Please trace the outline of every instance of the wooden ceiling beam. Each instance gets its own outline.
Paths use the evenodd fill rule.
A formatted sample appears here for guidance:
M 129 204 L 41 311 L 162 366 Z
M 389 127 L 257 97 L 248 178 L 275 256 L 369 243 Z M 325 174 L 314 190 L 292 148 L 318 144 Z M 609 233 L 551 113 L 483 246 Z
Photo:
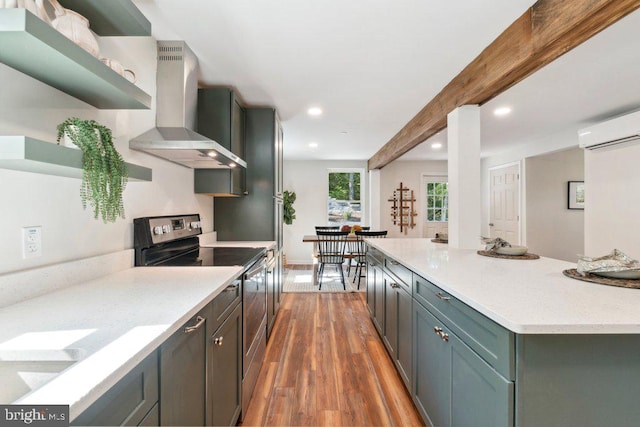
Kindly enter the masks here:
M 368 161 L 368 169 L 380 169 L 412 149 L 447 126 L 447 114 L 462 105 L 482 105 L 567 52 L 640 7 L 640 0 L 539 0 L 512 24 L 486 48 L 390 140 Z

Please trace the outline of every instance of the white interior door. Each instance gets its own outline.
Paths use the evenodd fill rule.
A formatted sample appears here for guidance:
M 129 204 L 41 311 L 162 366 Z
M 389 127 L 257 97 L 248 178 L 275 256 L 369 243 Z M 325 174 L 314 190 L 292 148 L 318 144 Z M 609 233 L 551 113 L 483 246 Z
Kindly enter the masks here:
M 519 164 L 512 165 L 493 169 L 490 170 L 490 209 L 489 222 L 490 237 L 494 238 L 499 237 L 512 243 L 516 244 L 520 244 L 520 229 L 519 222 L 520 218 L 519 199 L 520 186 L 519 181 Z
M 436 190 L 432 184 L 436 183 L 447 184 L 448 180 L 447 176 L 431 176 L 423 175 L 422 190 L 422 197 L 421 201 L 424 214 L 423 217 L 422 237 L 431 238 L 435 237 L 436 233 L 448 233 L 448 194 L 443 194 L 443 187 L 441 186 Z

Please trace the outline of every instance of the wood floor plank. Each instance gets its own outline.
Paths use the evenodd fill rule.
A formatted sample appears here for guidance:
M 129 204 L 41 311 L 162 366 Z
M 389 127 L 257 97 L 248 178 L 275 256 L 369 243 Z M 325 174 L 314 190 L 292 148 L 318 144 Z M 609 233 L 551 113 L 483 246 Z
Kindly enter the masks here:
M 294 405 L 292 409 L 291 420 L 291 425 L 296 426 L 317 426 L 316 391 L 316 381 L 315 372 L 310 370 L 300 370 L 298 373 L 295 390 L 295 398 Z
M 261 371 L 253 398 L 243 422 L 243 426 L 262 425 L 339 426 L 404 425 L 417 426 L 423 424 L 370 319 L 363 293 L 286 293 L 267 348 L 266 360 Z
M 282 388 L 275 388 L 272 394 L 272 398 L 270 402 L 270 406 L 268 408 L 264 426 L 291 426 L 291 414 L 294 400 L 295 392 L 294 388 L 288 387 Z

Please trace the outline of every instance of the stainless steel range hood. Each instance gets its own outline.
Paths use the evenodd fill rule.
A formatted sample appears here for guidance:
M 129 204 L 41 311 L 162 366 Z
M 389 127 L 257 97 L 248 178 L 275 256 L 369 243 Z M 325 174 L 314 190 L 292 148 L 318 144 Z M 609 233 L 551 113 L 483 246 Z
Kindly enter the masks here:
M 193 131 L 196 125 L 198 78 L 198 59 L 184 41 L 157 41 L 158 59 L 156 105 L 156 127 L 130 140 L 129 148 L 149 153 L 193 169 L 210 169 L 240 167 L 246 168 L 246 162 L 215 141 Z

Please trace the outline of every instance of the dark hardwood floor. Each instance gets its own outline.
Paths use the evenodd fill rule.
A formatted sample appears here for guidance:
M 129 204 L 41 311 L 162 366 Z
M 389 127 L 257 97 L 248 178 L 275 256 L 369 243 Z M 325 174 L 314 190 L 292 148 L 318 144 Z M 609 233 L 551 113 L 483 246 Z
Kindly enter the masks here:
M 242 426 L 417 426 L 423 424 L 369 317 L 363 293 L 286 293 L 283 299 L 256 388 Z

